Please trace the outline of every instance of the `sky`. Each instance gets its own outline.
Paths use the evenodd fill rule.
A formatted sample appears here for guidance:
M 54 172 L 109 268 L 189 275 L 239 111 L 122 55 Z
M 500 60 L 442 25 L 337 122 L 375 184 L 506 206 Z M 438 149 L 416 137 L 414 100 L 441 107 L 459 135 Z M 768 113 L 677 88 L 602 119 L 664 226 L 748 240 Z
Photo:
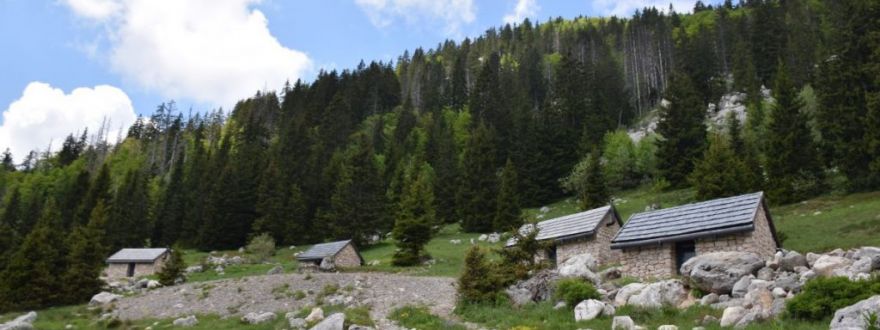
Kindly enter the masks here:
M 418 47 L 431 48 L 448 39 L 457 40 L 477 36 L 492 26 L 521 22 L 525 18 L 540 22 L 557 17 L 570 18 L 578 16 L 629 16 L 637 9 L 649 6 L 666 9 L 671 3 L 677 12 L 690 12 L 695 0 L 327 0 L 320 1 L 266 0 L 0 0 L 0 63 L 0 151 L 9 148 L 18 162 L 31 150 L 59 150 L 65 136 L 88 129 L 93 134 L 104 122 L 109 129 L 108 138 L 112 141 L 140 115 L 149 115 L 162 102 L 174 100 L 180 111 L 204 112 L 217 108 L 231 109 L 235 102 L 260 90 L 277 90 L 287 81 L 312 80 L 320 70 L 353 68 L 362 60 L 394 61 L 404 51 Z

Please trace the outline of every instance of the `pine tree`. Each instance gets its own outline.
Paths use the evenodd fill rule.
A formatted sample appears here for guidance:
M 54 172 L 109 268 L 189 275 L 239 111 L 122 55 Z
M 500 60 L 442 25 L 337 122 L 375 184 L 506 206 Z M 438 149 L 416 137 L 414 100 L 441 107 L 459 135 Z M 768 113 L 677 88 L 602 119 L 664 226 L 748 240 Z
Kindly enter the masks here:
M 659 174 L 674 188 L 683 187 L 687 182 L 687 176 L 692 172 L 694 161 L 700 158 L 705 148 L 706 127 L 704 123 L 705 113 L 705 107 L 687 76 L 680 73 L 674 73 L 667 91 L 670 106 L 662 110 L 661 117 L 656 130 L 661 137 L 658 141 L 657 157 Z
M 511 240 L 517 243 L 514 246 L 506 247 L 496 250 L 503 260 L 501 264 L 504 269 L 500 272 L 505 276 L 510 276 L 503 282 L 510 282 L 520 280 L 527 279 L 532 272 L 545 266 L 545 263 L 535 257 L 548 247 L 546 243 L 538 240 L 539 229 L 533 224 L 528 224 L 519 229 L 512 230 Z
M 465 256 L 465 261 L 464 269 L 458 280 L 458 295 L 464 302 L 473 303 L 477 303 L 494 302 L 501 288 L 498 279 L 498 274 L 488 261 L 485 252 L 478 246 L 474 246 L 470 248 Z
M 2 160 L 0 160 L 0 169 L 10 172 L 14 172 L 16 169 L 13 161 L 13 157 L 11 153 L 9 148 L 7 148 L 2 154 Z
M 417 265 L 425 257 L 423 253 L 424 247 L 431 239 L 432 227 L 437 225 L 436 214 L 434 208 L 433 179 L 433 170 L 429 165 L 423 162 L 419 164 L 414 162 L 411 166 L 410 173 L 395 215 L 395 226 L 393 232 L 393 236 L 397 242 L 398 251 L 394 255 L 392 261 L 397 266 L 410 266 Z
M 788 79 L 784 64 L 780 62 L 774 87 L 774 97 L 776 101 L 772 109 L 767 140 L 767 147 L 766 168 L 768 176 L 769 196 L 774 203 L 787 203 L 801 200 L 813 196 L 821 191 L 823 184 L 822 168 L 818 161 L 817 153 L 810 130 L 807 125 L 807 118 L 802 112 L 803 103 L 797 95 L 797 91 Z
M 77 210 L 77 224 L 84 224 L 88 223 L 92 210 L 98 203 L 99 201 L 103 201 L 105 205 L 109 206 L 112 198 L 110 190 L 110 186 L 111 182 L 109 165 L 106 161 L 102 165 L 97 175 L 90 186 L 88 192 Z
M 431 133 L 431 137 L 428 142 L 427 153 L 431 166 L 435 170 L 434 191 L 436 205 L 435 210 L 439 221 L 445 223 L 452 223 L 457 220 L 456 213 L 456 192 L 458 188 L 458 177 L 459 173 L 458 164 L 458 154 L 451 125 L 447 123 L 445 114 L 436 117 Z
M 723 136 L 716 133 L 711 136 L 709 145 L 702 158 L 696 163 L 695 168 L 691 176 L 692 185 L 697 188 L 697 200 L 705 200 L 738 195 L 746 193 L 748 189 L 745 164 L 737 158 L 728 142 L 724 140 Z
M 85 226 L 77 226 L 66 240 L 70 250 L 67 256 L 68 267 L 62 277 L 64 285 L 65 302 L 71 304 L 83 303 L 102 289 L 104 282 L 99 278 L 103 269 L 107 251 L 103 243 L 105 239 L 104 227 L 106 223 L 106 215 L 103 204 L 101 201 L 93 210 L 89 223 Z
M 494 136 L 491 130 L 484 124 L 480 124 L 473 131 L 465 149 L 462 162 L 462 174 L 456 202 L 463 229 L 468 232 L 490 232 L 493 228 L 493 221 L 495 214 L 495 193 L 497 189 Z
M 110 250 L 116 250 L 127 247 L 141 247 L 152 232 L 152 227 L 149 221 L 150 207 L 148 188 L 144 172 L 135 168 L 129 171 L 126 175 L 122 185 L 114 196 L 108 221 L 106 234 L 111 238 Z
M 494 219 L 494 231 L 506 231 L 513 230 L 520 227 L 523 221 L 518 190 L 518 186 L 517 171 L 512 161 L 508 159 L 501 173 L 499 185 L 499 190 L 496 202 L 496 211 Z
M 187 206 L 185 198 L 184 181 L 185 166 L 183 152 L 177 155 L 169 177 L 157 207 L 158 211 L 154 220 L 155 225 L 152 242 L 160 246 L 174 244 L 179 240 L 180 231 L 183 223 Z
M 167 286 L 174 285 L 176 280 L 182 276 L 186 267 L 186 266 L 179 248 L 175 247 L 170 249 L 170 254 L 169 259 L 158 274 L 159 282 L 163 285 Z
M 588 210 L 608 205 L 610 198 L 605 181 L 604 174 L 601 162 L 601 158 L 597 149 L 589 157 L 589 164 L 586 170 L 586 175 L 584 178 L 582 193 L 580 196 L 580 208 L 583 210 Z

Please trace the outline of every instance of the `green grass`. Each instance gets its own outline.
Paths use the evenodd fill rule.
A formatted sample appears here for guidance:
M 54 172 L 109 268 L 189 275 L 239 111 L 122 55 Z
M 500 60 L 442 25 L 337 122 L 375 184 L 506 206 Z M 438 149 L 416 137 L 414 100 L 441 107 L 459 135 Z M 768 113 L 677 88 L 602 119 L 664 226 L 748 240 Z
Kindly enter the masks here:
M 407 306 L 393 311 L 389 318 L 390 319 L 398 322 L 401 326 L 412 329 L 429 330 L 466 330 L 466 327 L 444 319 L 432 314 L 426 307 L 419 307 Z
M 786 238 L 782 245 L 786 248 L 804 252 L 818 252 L 830 250 L 837 248 L 847 248 L 863 246 L 880 246 L 880 192 L 871 192 L 837 196 L 832 195 L 820 197 L 799 203 L 771 208 L 771 213 L 777 231 L 782 232 Z
M 235 265 L 231 265 L 224 267 L 224 274 L 221 275 L 214 271 L 216 266 L 211 266 L 205 265 L 204 272 L 190 274 L 187 278 L 189 282 L 198 282 L 222 279 L 233 279 L 258 275 L 264 275 L 271 269 L 277 265 L 281 265 L 286 273 L 297 271 L 299 265 L 294 255 L 297 252 L 306 250 L 309 246 L 299 246 L 292 250 L 287 247 L 283 247 L 276 250 L 276 254 L 266 261 L 270 263 L 246 263 Z M 200 265 L 210 253 L 193 250 L 185 250 L 183 253 L 183 258 L 187 266 Z M 221 256 L 226 254 L 228 258 L 235 256 L 240 256 L 247 261 L 249 255 L 246 253 L 240 253 L 237 251 L 219 251 L 214 256 Z
M 694 200 L 694 189 L 685 189 L 657 192 L 647 186 L 640 188 L 622 191 L 611 194 L 615 200 L 614 204 L 623 221 L 626 221 L 632 214 L 644 211 L 646 206 L 653 204 L 659 204 L 662 208 L 684 204 Z M 536 217 L 540 214 L 540 207 L 525 209 L 524 214 L 527 220 L 534 221 L 546 220 L 578 212 L 580 211 L 575 198 L 566 198 L 555 203 L 547 205 L 550 209 L 541 220 Z

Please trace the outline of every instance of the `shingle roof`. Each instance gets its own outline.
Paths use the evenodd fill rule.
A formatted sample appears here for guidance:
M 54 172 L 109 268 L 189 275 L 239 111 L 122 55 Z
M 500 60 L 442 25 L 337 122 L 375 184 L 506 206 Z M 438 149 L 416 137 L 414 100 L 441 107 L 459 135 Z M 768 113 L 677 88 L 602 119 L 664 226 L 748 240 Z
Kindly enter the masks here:
M 713 235 L 718 235 L 751 230 L 754 228 L 754 221 L 757 210 L 762 204 L 763 192 L 749 194 L 712 200 L 659 210 L 633 214 L 612 241 L 611 248 L 619 248 L 698 238 Z
M 348 240 L 341 241 L 317 244 L 313 246 L 308 250 L 296 257 L 299 260 L 319 260 L 328 257 L 334 256 L 339 252 L 347 245 L 352 241 Z
M 603 207 L 542 221 L 536 224 L 539 230 L 536 240 L 555 240 L 593 235 L 601 222 L 609 212 L 614 209 L 609 205 Z M 509 239 L 506 246 L 511 246 L 516 244 L 515 239 Z
M 166 248 L 126 248 L 118 251 L 107 259 L 107 263 L 120 263 L 143 262 L 152 262 L 154 261 L 168 251 Z

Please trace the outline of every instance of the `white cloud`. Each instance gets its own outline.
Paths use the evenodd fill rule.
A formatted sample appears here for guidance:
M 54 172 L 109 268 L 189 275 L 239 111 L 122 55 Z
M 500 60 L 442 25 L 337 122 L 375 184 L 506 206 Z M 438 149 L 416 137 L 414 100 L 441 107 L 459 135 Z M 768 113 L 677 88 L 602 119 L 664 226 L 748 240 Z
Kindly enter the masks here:
M 632 15 L 636 10 L 640 10 L 646 7 L 654 7 L 664 12 L 668 11 L 669 5 L 672 4 L 676 12 L 683 13 L 692 11 L 696 0 L 593 0 L 591 3 L 594 10 L 601 15 L 614 15 L 620 17 L 626 17 Z
M 537 14 L 540 9 L 537 3 L 537 0 L 518 0 L 515 7 L 511 13 L 506 14 L 503 18 L 503 22 L 509 24 L 513 24 L 522 22 L 526 18 L 534 18 Z
M 45 150 L 51 140 L 53 144 L 53 150 L 57 151 L 66 136 L 71 133 L 80 132 L 87 128 L 92 133 L 96 133 L 105 119 L 109 121 L 112 131 L 108 137 L 114 143 L 117 128 L 125 128 L 132 124 L 136 118 L 131 101 L 125 92 L 113 86 L 99 85 L 92 88 L 77 88 L 68 94 L 62 90 L 41 82 L 31 82 L 24 90 L 20 98 L 10 104 L 2 114 L 4 123 L 0 127 L 0 149 L 9 148 L 18 162 L 31 150 Z
M 444 27 L 444 33 L 448 35 L 460 35 L 462 25 L 471 23 L 475 20 L 477 9 L 472 0 L 355 0 L 356 4 L 366 13 L 373 25 L 382 28 L 390 25 L 397 19 L 402 19 L 410 25 L 440 22 Z
M 267 19 L 261 11 L 251 8 L 261 0 L 186 0 L 65 0 L 74 13 L 106 25 L 110 48 L 107 54 L 112 68 L 127 80 L 169 98 L 182 98 L 216 105 L 227 106 L 264 88 L 277 89 L 288 79 L 292 81 L 302 76 L 313 65 L 306 53 L 285 47 L 269 32 Z M 93 8 L 115 8 L 108 14 Z

